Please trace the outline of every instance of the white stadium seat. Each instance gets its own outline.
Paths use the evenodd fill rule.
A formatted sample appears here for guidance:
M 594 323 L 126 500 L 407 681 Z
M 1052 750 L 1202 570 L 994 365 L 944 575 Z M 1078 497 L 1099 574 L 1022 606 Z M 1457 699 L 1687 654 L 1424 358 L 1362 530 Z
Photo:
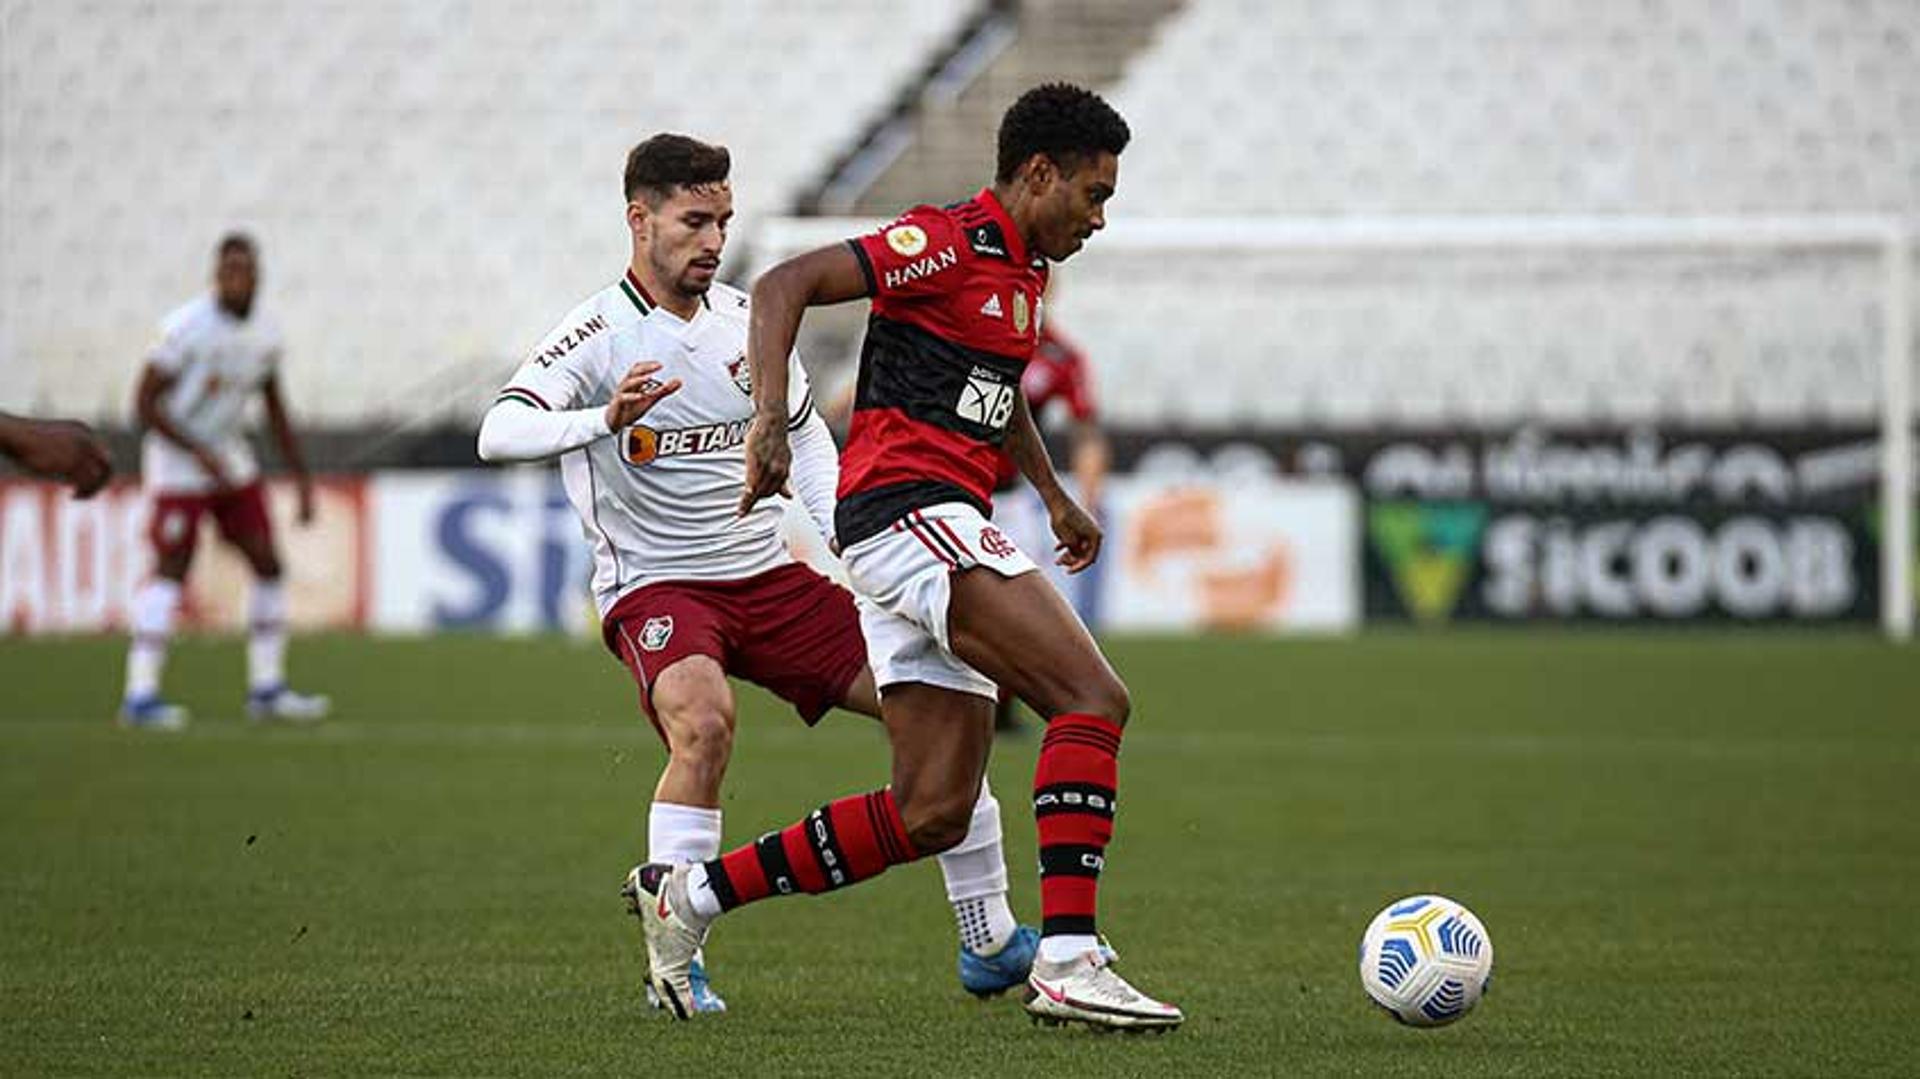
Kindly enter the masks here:
M 1388 0 L 1194 0 L 1167 21 L 1109 94 L 1134 128 L 1112 216 L 1166 216 L 1915 214 L 1920 198 L 1920 5 L 1903 0 L 1595 4 L 1587 0 L 1441 5 Z M 1879 375 L 1872 261 L 1823 267 L 1780 252 L 1688 265 L 1622 257 L 1530 280 L 1511 280 L 1496 266 L 1463 284 L 1425 275 L 1410 285 L 1395 254 L 1319 274 L 1285 269 L 1283 257 L 1224 257 L 1204 275 L 1209 287 L 1263 301 L 1214 300 L 1241 346 L 1221 352 L 1211 333 L 1186 345 L 1214 365 L 1267 365 L 1264 352 L 1243 342 L 1285 339 L 1294 362 L 1273 369 L 1255 403 L 1265 423 L 1410 424 L 1457 419 L 1493 424 L 1523 420 L 1861 421 L 1871 418 Z M 1105 377 L 1122 340 L 1152 333 L 1169 350 L 1178 344 L 1124 299 L 1140 276 L 1095 246 L 1063 270 L 1062 322 L 1084 339 Z M 1147 424 L 1166 418 L 1160 396 L 1139 394 L 1113 409 L 1119 419 Z
M 676 128 L 732 147 L 742 236 L 756 218 L 790 212 L 793 199 L 894 97 L 970 12 L 946 0 L 722 0 L 687 7 L 684 21 L 624 0 L 409 2 L 322 0 L 301 4 L 81 2 L 4 4 L 0 44 L 0 146 L 0 366 L 0 406 L 125 420 L 137 366 L 161 315 L 205 286 L 215 240 L 234 226 L 255 232 L 263 245 L 264 303 L 279 314 L 289 338 L 287 377 L 300 416 L 342 423 L 461 415 L 478 408 L 523 352 L 578 300 L 613 277 L 626 260 L 620 179 L 625 150 L 649 132 Z

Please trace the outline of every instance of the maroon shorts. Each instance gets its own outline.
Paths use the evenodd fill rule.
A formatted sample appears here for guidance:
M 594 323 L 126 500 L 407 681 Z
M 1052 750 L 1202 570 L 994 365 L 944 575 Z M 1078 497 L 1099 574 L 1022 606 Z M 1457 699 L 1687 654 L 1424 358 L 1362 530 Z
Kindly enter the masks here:
M 728 674 L 759 685 L 790 702 L 810 726 L 840 701 L 867 666 L 866 650 L 852 594 L 808 567 L 797 563 L 735 581 L 675 581 L 644 586 L 621 598 L 602 622 L 606 644 L 629 669 L 639 685 L 642 705 L 658 730 L 649 688 L 661 672 L 680 659 L 697 654 L 713 657 Z
M 257 481 L 227 493 L 155 493 L 148 534 L 157 555 L 184 554 L 190 556 L 196 546 L 200 520 L 203 516 L 212 515 L 222 537 L 235 545 L 250 537 L 271 540 L 272 530 L 262 483 Z

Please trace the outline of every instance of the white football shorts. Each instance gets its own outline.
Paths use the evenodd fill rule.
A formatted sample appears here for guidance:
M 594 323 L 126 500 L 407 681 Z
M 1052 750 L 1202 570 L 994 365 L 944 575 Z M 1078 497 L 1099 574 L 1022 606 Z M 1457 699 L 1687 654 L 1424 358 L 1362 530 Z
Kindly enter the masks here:
M 1009 578 L 1035 571 L 1037 566 L 991 522 L 966 503 L 944 503 L 910 512 L 884 531 L 848 547 L 842 555 L 858 604 L 871 667 L 880 690 L 898 683 L 916 682 L 995 699 L 999 693 L 995 683 L 952 653 L 948 619 L 953 572 L 983 566 Z

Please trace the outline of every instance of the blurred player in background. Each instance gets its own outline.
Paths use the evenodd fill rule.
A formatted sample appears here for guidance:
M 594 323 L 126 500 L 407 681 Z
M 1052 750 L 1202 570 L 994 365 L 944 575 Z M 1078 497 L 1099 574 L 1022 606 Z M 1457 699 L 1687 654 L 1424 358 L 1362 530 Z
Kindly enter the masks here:
M 648 863 L 694 864 L 718 856 L 722 837 L 721 789 L 735 730 L 735 705 L 728 674 L 764 686 L 792 704 L 809 725 L 834 706 L 876 716 L 880 710 L 852 595 L 789 556 L 780 534 L 784 509 L 772 503 L 737 512 L 746 469 L 742 446 L 754 409 L 747 355 L 748 296 L 715 280 L 733 211 L 728 151 L 684 136 L 662 133 L 630 153 L 624 179 L 633 256 L 623 277 L 576 308 L 553 330 L 500 393 L 479 431 L 479 455 L 490 461 L 560 458 L 564 484 L 595 552 L 593 586 L 607 645 L 628 666 L 669 753 L 648 814 Z M 984 996 L 1022 983 L 1030 966 L 1038 934 L 1017 924 L 1009 908 L 998 804 L 984 787 L 970 803 L 966 840 L 940 862 L 961 934 L 959 969 L 964 988 Z M 794 447 L 793 490 L 824 536 L 833 536 L 838 460 L 833 438 L 816 411 L 798 355 L 787 351 L 782 428 Z M 703 958 L 693 955 L 678 987 L 661 993 L 649 977 L 648 996 L 678 1016 L 726 1009 L 708 980 Z M 623 894 L 639 914 L 635 869 Z
M 836 509 L 836 538 L 855 589 L 893 754 L 891 786 L 836 801 L 763 840 L 693 866 L 648 865 L 638 875 L 653 978 L 663 995 L 685 995 L 690 962 L 712 922 L 725 912 L 780 893 L 832 891 L 961 841 L 991 747 L 996 682 L 1049 715 L 1034 782 L 1043 906 L 1042 942 L 1028 979 L 1028 1009 L 1039 1021 L 1164 1030 L 1183 1022 L 1182 1011 L 1139 992 L 1112 970 L 1113 955 L 1095 931 L 1096 893 L 1116 805 L 1117 755 L 1130 708 L 1128 692 L 1065 601 L 986 517 L 1000 461 L 1009 453 L 1048 504 L 1063 562 L 1078 571 L 1098 556 L 1101 531 L 1056 477 L 1018 384 L 1040 335 L 1036 317 L 1050 262 L 1067 259 L 1101 228 L 1129 128 L 1104 99 L 1078 87 L 1051 83 L 1023 94 L 1003 116 L 992 185 L 950 207 L 917 206 L 882 231 L 797 256 L 773 267 L 755 284 L 750 352 L 757 408 L 748 441 L 743 513 L 782 488 L 794 464 L 789 439 L 789 354 L 806 307 L 873 298 Z
M 37 420 L 0 413 L 0 454 L 13 460 L 29 473 L 58 480 L 73 485 L 77 497 L 85 499 L 98 492 L 111 479 L 112 467 L 107 450 L 91 429 L 79 422 L 68 420 Z
M 1110 446 L 1098 420 L 1091 375 L 1084 352 L 1059 332 L 1052 318 L 1043 318 L 1033 356 L 1021 377 L 1021 390 L 1037 423 L 1042 423 L 1056 402 L 1071 421 L 1070 468 L 1076 499 L 1098 521 L 1104 484 L 1110 461 Z M 1053 544 L 1044 500 L 1002 497 L 1019 489 L 1019 472 L 1010 459 L 1004 461 L 995 495 L 994 520 L 1022 550 L 1046 550 Z M 1085 622 L 1092 623 L 1092 572 L 1069 576 L 1057 564 L 1040 567 Z M 1012 694 L 1003 690 L 996 705 L 995 731 L 1019 732 L 1018 703 Z M 1057 282 L 1049 292 L 1057 292 Z
M 152 501 L 149 536 L 155 553 L 154 575 L 135 595 L 131 614 L 132 634 L 121 719 L 128 726 L 173 730 L 185 725 L 188 713 L 160 696 L 161 674 L 203 517 L 212 517 L 222 538 L 245 558 L 255 575 L 248 609 L 247 708 L 254 720 L 315 721 L 327 715 L 328 699 L 292 692 L 285 679 L 287 605 L 281 561 L 274 538 L 259 469 L 245 434 L 247 406 L 260 396 L 278 448 L 297 484 L 300 524 L 310 523 L 314 515 L 313 488 L 277 379 L 283 344 L 277 323 L 254 308 L 259 271 L 256 244 L 237 232 L 218 244 L 213 291 L 181 306 L 163 321 L 160 340 L 147 359 L 137 392 L 137 415 L 144 428 L 141 480 Z

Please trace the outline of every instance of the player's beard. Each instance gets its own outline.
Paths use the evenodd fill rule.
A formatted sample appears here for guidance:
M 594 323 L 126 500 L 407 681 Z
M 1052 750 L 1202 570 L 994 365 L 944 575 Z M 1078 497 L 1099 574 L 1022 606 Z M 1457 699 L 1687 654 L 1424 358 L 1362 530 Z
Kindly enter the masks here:
M 710 268 L 697 266 L 692 261 L 675 278 L 675 287 L 682 295 L 690 297 L 700 297 L 706 294 L 717 276 L 718 264 Z

